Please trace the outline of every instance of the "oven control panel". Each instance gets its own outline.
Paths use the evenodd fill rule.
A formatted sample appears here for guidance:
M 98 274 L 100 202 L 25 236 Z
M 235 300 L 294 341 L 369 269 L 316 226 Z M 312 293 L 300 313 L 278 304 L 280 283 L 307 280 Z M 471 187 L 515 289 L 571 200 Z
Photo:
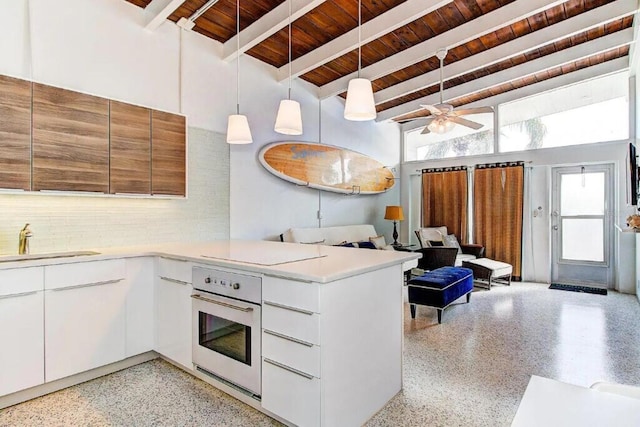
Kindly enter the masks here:
M 192 281 L 194 288 L 203 291 L 230 297 L 260 304 L 261 300 L 261 278 L 240 273 L 226 271 L 203 267 L 194 267 Z

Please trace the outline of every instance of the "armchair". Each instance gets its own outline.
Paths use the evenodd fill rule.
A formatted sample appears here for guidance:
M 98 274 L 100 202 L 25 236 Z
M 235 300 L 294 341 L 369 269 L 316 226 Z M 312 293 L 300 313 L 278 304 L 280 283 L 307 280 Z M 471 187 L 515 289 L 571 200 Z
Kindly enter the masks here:
M 454 266 L 458 252 L 457 248 L 451 247 L 429 247 L 427 248 L 422 248 L 415 251 L 422 254 L 422 258 L 418 259 L 418 268 L 424 270 L 434 270 L 441 267 L 450 266 Z
M 421 247 L 426 248 L 432 247 L 431 242 L 441 242 L 448 235 L 446 226 L 441 226 L 437 227 L 426 227 L 414 230 Z M 460 252 L 456 258 L 455 262 L 455 266 L 460 266 L 463 260 L 469 260 L 484 257 L 485 250 L 484 246 L 477 244 L 462 244 L 458 243 L 455 247 L 460 249 Z M 446 242 L 442 244 L 446 247 Z M 449 247 L 454 247 L 453 245 Z

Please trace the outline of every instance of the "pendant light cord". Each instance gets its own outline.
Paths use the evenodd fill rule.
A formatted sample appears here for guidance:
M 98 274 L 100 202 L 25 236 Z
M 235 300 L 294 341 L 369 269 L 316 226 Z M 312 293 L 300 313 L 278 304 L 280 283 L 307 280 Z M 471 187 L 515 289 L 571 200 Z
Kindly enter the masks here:
M 358 3 L 358 75 L 357 73 L 358 78 L 360 78 L 361 66 L 361 0 L 359 0 Z
M 288 26 L 288 52 L 289 74 L 289 82 L 288 95 L 288 99 L 291 100 L 291 94 L 292 72 L 292 25 L 291 18 L 292 10 L 291 6 L 292 0 L 288 0 L 288 9 L 289 13 Z
M 237 36 L 237 60 L 236 64 L 237 78 L 237 114 L 240 114 L 239 105 L 239 101 L 240 93 L 239 95 L 240 87 L 239 81 L 240 79 L 240 72 L 239 68 L 240 56 L 240 41 L 239 37 L 240 29 L 240 0 L 236 0 L 237 12 L 236 32 Z

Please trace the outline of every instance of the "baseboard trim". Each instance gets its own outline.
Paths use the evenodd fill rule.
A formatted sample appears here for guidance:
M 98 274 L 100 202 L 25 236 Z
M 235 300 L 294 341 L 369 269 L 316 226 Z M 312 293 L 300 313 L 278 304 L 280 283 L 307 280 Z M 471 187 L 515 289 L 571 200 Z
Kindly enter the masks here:
M 0 409 L 15 405 L 54 392 L 122 370 L 158 358 L 159 354 L 154 351 L 150 351 L 114 363 L 57 380 L 4 396 L 0 398 Z

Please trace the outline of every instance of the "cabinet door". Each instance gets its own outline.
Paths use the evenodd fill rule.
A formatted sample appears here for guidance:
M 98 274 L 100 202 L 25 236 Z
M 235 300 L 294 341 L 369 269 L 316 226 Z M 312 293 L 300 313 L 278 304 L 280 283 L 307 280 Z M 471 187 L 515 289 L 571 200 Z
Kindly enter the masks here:
M 53 289 L 45 291 L 45 343 L 46 349 L 45 362 L 47 382 L 62 378 L 121 360 L 125 358 L 125 294 L 126 288 L 123 280 L 113 283 Z
M 186 175 L 186 138 L 185 117 L 173 114 L 152 110 L 152 194 L 161 195 L 185 195 Z
M 192 288 L 188 283 L 173 281 L 169 278 L 157 278 L 156 299 L 156 351 L 166 357 L 188 368 L 192 368 L 191 317 L 191 292 Z
M 12 78 L 0 75 L 0 188 L 31 190 L 31 82 Z
M 33 190 L 87 191 L 109 193 L 109 109 L 108 100 L 59 88 L 33 83 Z
M 126 302 L 126 357 L 137 355 L 154 349 L 154 309 L 154 281 L 153 276 L 154 262 L 153 258 L 148 257 L 144 258 L 131 258 L 126 260 L 126 287 L 127 291 Z
M 110 194 L 122 193 L 151 194 L 151 122 L 150 109 L 110 100 Z
M 0 341 L 2 350 L 0 350 L 0 396 L 8 394 L 44 383 L 44 318 L 43 291 L 32 291 L 21 294 L 0 296 Z

